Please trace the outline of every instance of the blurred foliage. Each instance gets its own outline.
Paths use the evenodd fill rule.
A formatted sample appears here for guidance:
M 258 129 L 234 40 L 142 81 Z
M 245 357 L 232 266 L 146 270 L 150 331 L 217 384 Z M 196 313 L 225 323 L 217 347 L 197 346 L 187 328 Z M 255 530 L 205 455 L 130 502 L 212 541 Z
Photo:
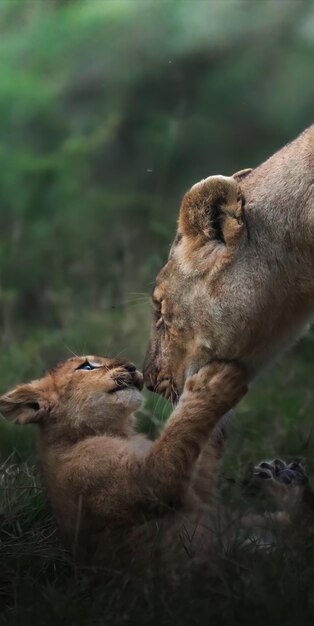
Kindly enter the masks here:
M 311 122 L 314 92 L 313 73 L 314 10 L 312 1 L 242 0 L 205 1 L 105 0 L 58 1 L 54 0 L 0 0 L 0 320 L 2 352 L 12 354 L 13 378 L 31 375 L 47 362 L 66 354 L 65 344 L 75 351 L 129 351 L 134 359 L 142 359 L 148 331 L 149 309 L 140 293 L 149 293 L 151 281 L 166 256 L 174 228 L 181 194 L 191 183 L 207 174 L 218 172 L 228 173 L 246 166 L 254 166 Z M 6 372 L 2 379 L 4 387 L 12 378 Z M 31 361 L 26 368 L 24 361 L 28 353 Z

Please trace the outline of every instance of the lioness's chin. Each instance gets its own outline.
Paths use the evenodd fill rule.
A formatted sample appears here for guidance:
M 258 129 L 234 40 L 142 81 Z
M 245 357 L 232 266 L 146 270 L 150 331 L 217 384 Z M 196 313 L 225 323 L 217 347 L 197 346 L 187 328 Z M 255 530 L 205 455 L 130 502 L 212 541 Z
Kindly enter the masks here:
M 141 391 L 135 387 L 128 387 L 123 389 L 119 390 L 114 393 L 114 403 L 120 404 L 125 407 L 127 407 L 132 411 L 136 410 L 142 406 L 144 400 Z
M 185 378 L 184 383 L 188 377 L 189 378 L 198 372 L 201 367 L 202 367 L 209 364 L 211 361 L 209 358 L 208 360 L 196 363 L 191 363 L 186 370 L 185 374 Z

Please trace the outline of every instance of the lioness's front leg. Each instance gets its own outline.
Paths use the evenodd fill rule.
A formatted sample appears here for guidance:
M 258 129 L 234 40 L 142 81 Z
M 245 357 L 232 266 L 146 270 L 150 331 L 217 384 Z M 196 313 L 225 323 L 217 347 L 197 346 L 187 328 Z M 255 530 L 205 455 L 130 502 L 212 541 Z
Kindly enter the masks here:
M 192 475 L 195 464 L 212 431 L 219 419 L 241 399 L 247 390 L 244 380 L 244 375 L 242 370 L 235 364 L 213 363 L 204 367 L 196 374 L 187 380 L 178 405 L 172 414 L 164 430 L 159 438 L 152 446 L 144 461 L 143 484 L 161 503 L 171 504 L 181 499 L 186 490 L 188 482 Z

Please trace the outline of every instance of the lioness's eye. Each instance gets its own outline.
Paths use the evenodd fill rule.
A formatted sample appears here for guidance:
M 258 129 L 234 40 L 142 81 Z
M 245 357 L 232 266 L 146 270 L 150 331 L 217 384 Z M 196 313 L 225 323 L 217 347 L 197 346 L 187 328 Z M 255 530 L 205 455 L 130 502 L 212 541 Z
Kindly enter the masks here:
M 93 365 L 87 361 L 86 361 L 80 365 L 80 366 L 75 369 L 80 370 L 84 370 L 88 371 L 96 369 L 101 366 L 99 366 Z
M 155 310 L 160 311 L 162 303 L 162 301 L 157 299 L 153 296 L 152 295 L 152 300 Z
M 161 317 L 160 316 L 156 323 L 156 328 L 159 329 L 163 324 L 163 318 Z

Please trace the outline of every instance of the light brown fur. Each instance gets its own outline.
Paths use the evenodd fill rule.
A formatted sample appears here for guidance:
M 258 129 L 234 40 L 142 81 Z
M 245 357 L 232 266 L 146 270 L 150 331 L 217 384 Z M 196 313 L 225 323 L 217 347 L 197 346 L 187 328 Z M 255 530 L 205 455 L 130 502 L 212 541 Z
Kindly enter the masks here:
M 201 556 L 211 540 L 208 525 L 212 516 L 212 500 L 215 477 L 222 447 L 219 437 L 212 435 L 218 421 L 242 396 L 246 390 L 241 369 L 229 364 L 213 364 L 204 368 L 187 381 L 181 398 L 159 438 L 153 443 L 135 433 L 133 426 L 133 411 L 141 405 L 142 376 L 133 365 L 120 360 L 91 356 L 71 358 L 40 379 L 18 387 L 0 398 L 0 410 L 5 417 L 23 424 L 36 423 L 39 428 L 39 447 L 43 480 L 63 537 L 77 559 L 84 564 L 108 569 L 134 566 L 149 558 L 157 545 L 163 561 L 176 560 L 180 554 Z M 92 364 L 95 369 L 88 371 L 87 363 Z M 205 487 L 207 475 L 210 488 Z
M 167 262 L 157 277 L 153 295 L 154 317 L 144 373 L 147 386 L 173 399 L 182 392 L 185 378 L 213 359 L 236 360 L 245 366 L 248 378 L 252 378 L 268 363 L 295 340 L 304 329 L 313 312 L 314 302 L 314 125 L 256 169 L 239 172 L 232 177 L 212 176 L 194 185 L 183 198 L 179 216 L 178 231 Z

